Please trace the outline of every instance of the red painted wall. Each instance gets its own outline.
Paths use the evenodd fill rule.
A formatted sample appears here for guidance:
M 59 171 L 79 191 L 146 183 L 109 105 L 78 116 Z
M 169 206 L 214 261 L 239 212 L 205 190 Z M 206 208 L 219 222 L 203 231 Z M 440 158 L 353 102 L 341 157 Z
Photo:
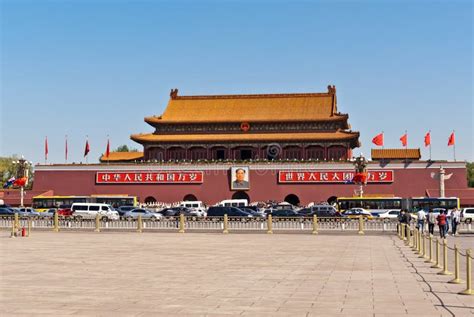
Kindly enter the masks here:
M 206 203 L 211 204 L 224 199 L 230 199 L 235 191 L 230 191 L 230 167 L 219 167 L 215 170 L 204 170 L 204 182 L 200 184 L 187 185 L 169 184 L 124 184 L 104 185 L 95 183 L 96 171 L 116 171 L 124 166 L 116 165 L 91 165 L 77 166 L 37 166 L 35 172 L 34 191 L 41 191 L 53 190 L 55 195 L 125 194 L 138 196 L 142 203 L 146 197 L 151 196 L 160 202 L 170 202 L 181 201 L 185 195 L 192 194 Z M 288 194 L 294 194 L 298 196 L 302 204 L 327 200 L 330 196 L 353 196 L 357 185 L 349 184 L 279 184 L 277 180 L 279 168 L 267 170 L 254 170 L 250 164 L 250 190 L 246 191 L 252 201 L 260 201 L 273 200 L 282 201 Z M 434 164 L 427 168 L 427 163 L 412 163 L 408 168 L 404 168 L 402 164 L 384 166 L 388 170 L 394 170 L 394 182 L 389 184 L 368 184 L 364 189 L 364 193 L 370 195 L 381 194 L 405 197 L 426 196 L 426 189 L 439 189 L 439 181 L 431 177 L 432 173 L 438 174 L 439 165 Z M 451 178 L 445 182 L 446 189 L 467 189 L 466 170 L 462 163 L 442 163 L 447 175 L 452 173 Z M 307 169 L 328 170 L 334 170 L 334 167 L 352 170 L 351 164 L 331 164 L 320 163 L 315 165 L 306 165 Z M 133 165 L 133 171 L 138 171 L 151 166 Z M 371 164 L 368 169 L 382 169 L 378 164 Z M 185 168 L 191 170 L 201 170 L 199 166 Z M 153 170 L 160 170 L 160 166 L 152 166 Z M 280 170 L 292 170 L 286 166 Z M 175 171 L 184 167 L 177 165 Z

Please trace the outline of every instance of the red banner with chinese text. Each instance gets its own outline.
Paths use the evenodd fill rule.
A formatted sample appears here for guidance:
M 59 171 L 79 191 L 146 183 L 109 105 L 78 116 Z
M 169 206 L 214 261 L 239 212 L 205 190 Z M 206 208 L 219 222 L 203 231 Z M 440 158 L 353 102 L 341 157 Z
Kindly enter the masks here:
M 203 171 L 161 171 L 159 172 L 96 172 L 96 183 L 101 184 L 188 184 L 203 183 Z
M 351 183 L 355 175 L 355 171 L 309 171 L 279 171 L 278 176 L 278 182 L 281 183 Z M 368 183 L 390 183 L 394 181 L 394 174 L 393 170 L 372 170 L 368 171 L 367 180 Z

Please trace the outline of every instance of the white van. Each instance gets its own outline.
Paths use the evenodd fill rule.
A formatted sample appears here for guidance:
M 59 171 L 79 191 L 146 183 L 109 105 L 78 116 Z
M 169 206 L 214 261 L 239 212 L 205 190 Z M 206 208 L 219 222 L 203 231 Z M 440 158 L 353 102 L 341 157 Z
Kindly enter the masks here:
M 248 206 L 248 200 L 246 199 L 230 199 L 228 200 L 224 200 L 216 204 L 216 206 L 229 207 L 243 207 Z
M 95 219 L 97 214 L 99 214 L 101 219 L 105 221 L 110 220 L 117 220 L 120 218 L 118 212 L 111 207 L 110 205 L 101 203 L 72 203 L 71 209 L 73 212 L 72 216 L 77 220 L 88 219 Z
M 199 217 L 205 217 L 206 215 L 206 208 L 203 202 L 201 201 L 182 201 L 179 206 L 182 207 L 188 208 L 188 209 L 192 210 L 192 213 Z

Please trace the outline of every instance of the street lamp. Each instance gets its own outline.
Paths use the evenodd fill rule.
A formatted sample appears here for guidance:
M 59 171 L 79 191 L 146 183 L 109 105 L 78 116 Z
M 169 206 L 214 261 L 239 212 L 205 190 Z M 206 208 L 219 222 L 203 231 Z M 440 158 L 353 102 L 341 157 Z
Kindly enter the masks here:
M 29 165 L 32 165 L 32 162 L 25 160 L 23 154 L 20 159 L 17 161 L 12 161 L 13 165 L 17 165 L 17 181 L 20 186 L 20 207 L 24 207 L 24 189 L 25 185 L 27 185 L 29 174 L 29 168 L 28 170 Z

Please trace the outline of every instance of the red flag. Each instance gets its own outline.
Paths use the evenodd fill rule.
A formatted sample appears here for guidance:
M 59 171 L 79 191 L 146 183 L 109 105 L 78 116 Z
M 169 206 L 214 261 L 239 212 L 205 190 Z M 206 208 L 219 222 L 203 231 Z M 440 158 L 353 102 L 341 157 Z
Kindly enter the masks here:
M 448 146 L 452 146 L 455 145 L 455 135 L 454 131 L 453 131 L 450 136 L 448 142 Z
M 430 132 L 427 132 L 424 138 L 425 147 L 429 146 L 431 143 L 431 141 Z
M 84 153 L 84 157 L 86 157 L 88 154 L 90 150 L 89 144 L 87 139 L 86 142 Z
M 407 133 L 405 133 L 400 139 L 400 140 L 402 143 L 402 145 L 406 147 L 407 145 Z
M 48 141 L 46 136 L 45 141 L 45 160 L 47 160 L 48 152 L 49 154 L 48 145 Z
M 372 140 L 373 143 L 378 146 L 383 146 L 384 144 L 384 137 L 383 133 L 379 133 L 381 134 L 376 135 Z
M 110 144 L 108 139 L 107 143 L 106 152 L 105 156 L 108 158 L 109 158 L 110 150 Z
M 66 136 L 65 143 L 65 159 L 67 162 L 68 156 L 68 143 L 67 138 Z

